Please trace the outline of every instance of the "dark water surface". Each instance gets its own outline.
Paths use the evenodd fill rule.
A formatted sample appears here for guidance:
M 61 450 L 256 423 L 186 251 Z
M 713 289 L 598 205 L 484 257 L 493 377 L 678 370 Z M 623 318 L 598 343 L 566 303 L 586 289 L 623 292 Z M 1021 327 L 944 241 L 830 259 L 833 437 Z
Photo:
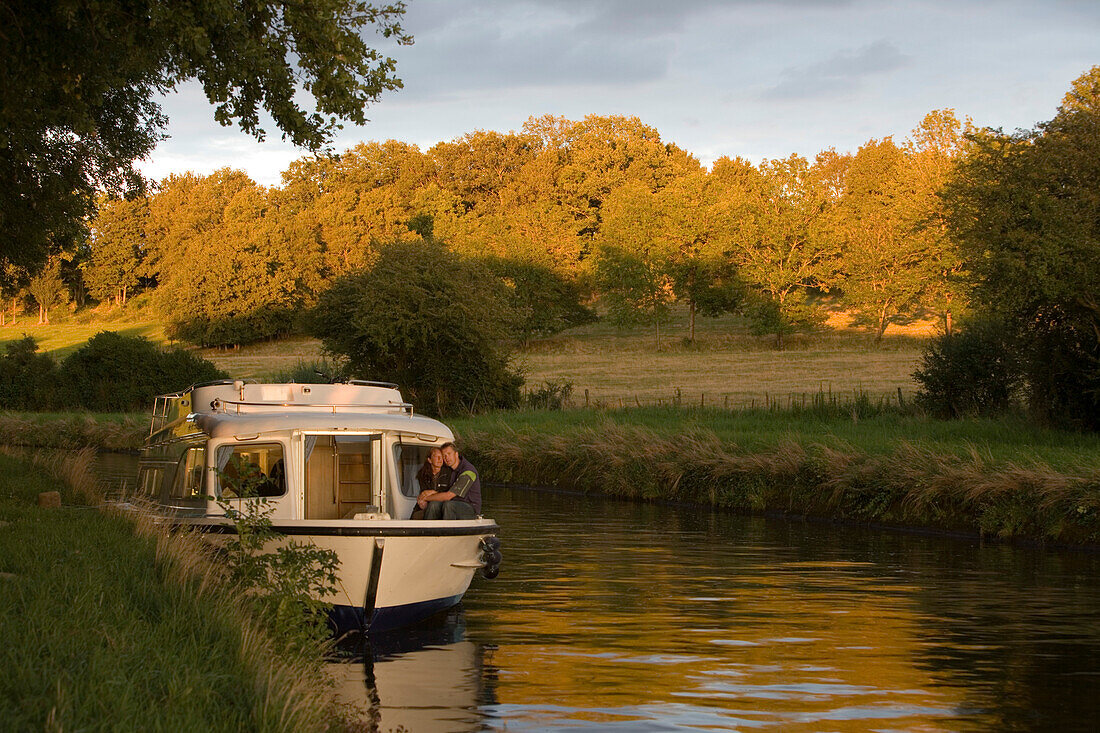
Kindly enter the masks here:
M 684 730 L 877 731 L 912 730 L 1100 730 L 1100 556 L 1092 553 L 1019 548 L 956 539 L 731 515 L 690 508 L 643 505 L 566 494 L 486 488 L 485 507 L 502 527 L 504 564 L 497 580 L 476 579 L 460 609 L 417 630 L 374 640 L 360 655 L 332 665 L 344 697 L 370 712 L 379 730 L 413 731 Z

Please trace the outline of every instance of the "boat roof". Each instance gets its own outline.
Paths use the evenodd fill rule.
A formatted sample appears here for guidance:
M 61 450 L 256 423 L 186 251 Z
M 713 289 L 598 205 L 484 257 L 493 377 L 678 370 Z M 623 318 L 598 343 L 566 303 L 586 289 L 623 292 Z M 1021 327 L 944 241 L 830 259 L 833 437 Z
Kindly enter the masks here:
M 295 410 L 280 412 L 267 412 L 251 414 L 213 413 L 196 413 L 189 416 L 189 420 L 201 431 L 212 438 L 236 437 L 253 439 L 268 434 L 293 430 L 301 430 L 307 432 L 395 432 L 432 441 L 438 440 L 449 441 L 454 439 L 452 431 L 441 422 L 424 416 L 407 414 L 331 412 L 321 411 Z
M 295 430 L 314 432 L 394 432 L 422 436 L 424 440 L 454 440 L 452 431 L 437 420 L 413 414 L 412 405 L 404 401 L 398 387 L 392 383 L 357 381 L 336 384 L 252 383 L 236 379 L 194 386 L 183 392 L 157 397 L 149 439 L 154 442 L 170 435 L 181 437 L 197 429 L 213 438 L 236 437 L 254 439 L 265 434 Z

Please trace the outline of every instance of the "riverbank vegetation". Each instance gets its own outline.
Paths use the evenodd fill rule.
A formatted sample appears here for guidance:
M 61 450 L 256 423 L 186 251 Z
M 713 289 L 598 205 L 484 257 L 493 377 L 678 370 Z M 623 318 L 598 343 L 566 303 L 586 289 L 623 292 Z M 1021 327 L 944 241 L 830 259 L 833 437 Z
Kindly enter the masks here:
M 682 404 L 661 407 L 610 409 L 521 410 L 449 419 L 464 452 L 476 462 L 486 481 L 557 487 L 639 500 L 688 502 L 745 512 L 768 512 L 979 534 L 994 537 L 1074 544 L 1100 544 L 1100 435 L 1038 427 L 1021 416 L 944 421 L 927 418 L 917 409 L 864 395 L 851 398 L 818 393 L 803 404 L 774 404 L 768 409 L 731 410 Z M 53 417 L 8 414 L 0 418 L 0 437 L 18 435 L 24 444 L 66 433 L 73 446 L 83 439 L 94 445 L 103 437 L 136 449 L 146 433 L 144 420 L 135 416 Z
M 489 480 L 574 489 L 633 499 L 682 501 L 750 512 L 768 512 L 981 534 L 994 537 L 1074 544 L 1100 544 L 1100 436 L 1037 428 L 1020 419 L 935 421 L 864 400 L 803 408 L 732 412 L 712 409 L 659 408 L 601 411 L 542 411 L 452 420 L 465 452 Z
M 151 727 L 176 730 L 324 730 L 338 728 L 346 716 L 333 701 L 331 689 L 319 666 L 320 655 L 289 654 L 274 643 L 249 612 L 250 604 L 228 588 L 189 535 L 170 535 L 151 522 L 96 507 L 100 497 L 90 472 L 91 451 L 64 458 L 0 456 L 0 633 L 6 641 L 0 648 L 0 716 L 11 729 L 141 729 Z M 60 491 L 63 506 L 49 509 L 35 505 L 38 492 Z

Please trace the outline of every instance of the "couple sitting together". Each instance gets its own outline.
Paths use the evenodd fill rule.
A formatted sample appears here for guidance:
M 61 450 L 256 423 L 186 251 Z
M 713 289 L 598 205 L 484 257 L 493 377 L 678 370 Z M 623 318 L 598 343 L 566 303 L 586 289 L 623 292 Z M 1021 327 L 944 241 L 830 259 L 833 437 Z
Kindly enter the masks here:
M 470 462 L 460 456 L 453 443 L 447 442 L 440 448 L 432 448 L 427 459 L 416 476 L 421 489 L 412 519 L 476 519 L 481 510 L 480 482 L 476 470 Z

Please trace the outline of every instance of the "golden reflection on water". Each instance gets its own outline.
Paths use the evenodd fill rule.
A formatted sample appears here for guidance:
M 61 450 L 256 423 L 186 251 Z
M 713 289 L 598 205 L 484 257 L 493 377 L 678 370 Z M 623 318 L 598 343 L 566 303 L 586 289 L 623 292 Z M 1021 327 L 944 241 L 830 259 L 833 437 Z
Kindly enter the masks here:
M 1094 691 L 1100 676 L 1100 579 L 1096 556 L 977 545 L 968 541 L 706 513 L 693 510 L 496 489 L 486 493 L 490 513 L 502 524 L 505 565 L 496 581 L 476 580 L 461 611 L 435 629 L 449 636 L 393 653 L 384 650 L 349 672 L 348 694 L 372 695 L 377 730 L 449 731 L 462 730 L 772 730 L 793 731 L 1081 729 L 1100 712 Z

